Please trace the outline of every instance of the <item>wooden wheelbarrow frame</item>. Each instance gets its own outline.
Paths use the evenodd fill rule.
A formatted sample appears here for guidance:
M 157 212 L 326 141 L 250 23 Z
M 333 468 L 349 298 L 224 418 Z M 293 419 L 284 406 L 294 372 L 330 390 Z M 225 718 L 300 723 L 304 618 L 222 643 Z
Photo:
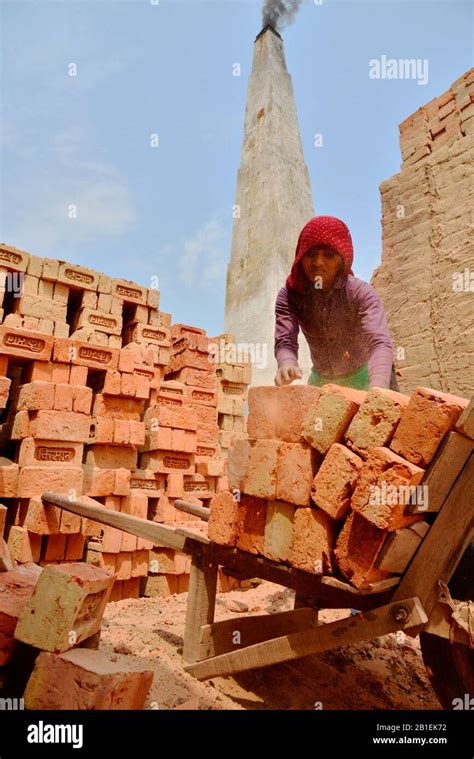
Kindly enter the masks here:
M 376 583 L 363 592 L 334 578 L 313 575 L 273 561 L 232 548 L 211 543 L 207 537 L 192 529 L 167 526 L 71 499 L 63 495 L 47 492 L 42 495 L 43 501 L 85 517 L 191 555 L 191 566 L 184 639 L 183 658 L 186 670 L 198 679 L 203 680 L 288 661 L 392 633 L 400 630 L 415 637 L 421 630 L 449 638 L 450 626 L 445 604 L 440 604 L 440 581 L 448 584 L 460 559 L 474 535 L 474 457 L 472 440 L 450 432 L 424 480 L 432 491 L 428 512 L 439 512 L 403 575 Z M 214 623 L 218 566 L 233 577 L 263 579 L 296 590 L 294 610 L 275 614 L 233 618 Z M 318 624 L 319 608 L 358 608 L 359 614 L 326 624 Z M 455 640 L 466 642 L 462 630 L 457 630 Z M 183 509 L 196 513 L 195 509 L 182 503 Z M 412 514 L 422 510 L 413 507 Z

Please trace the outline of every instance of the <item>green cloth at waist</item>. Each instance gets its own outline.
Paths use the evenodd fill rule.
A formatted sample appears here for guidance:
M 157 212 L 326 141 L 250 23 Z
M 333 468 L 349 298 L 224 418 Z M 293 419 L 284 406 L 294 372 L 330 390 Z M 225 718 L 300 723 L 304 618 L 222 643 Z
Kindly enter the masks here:
M 321 376 L 313 366 L 307 384 L 319 387 L 323 386 L 325 384 L 331 383 L 362 390 L 369 390 L 369 383 L 368 364 L 365 364 L 349 374 L 331 378 Z
M 364 390 L 368 390 L 370 384 L 368 370 L 368 364 L 364 364 L 353 372 L 345 375 L 331 378 L 327 377 L 322 377 L 313 366 L 308 381 L 309 385 L 320 387 L 325 384 L 332 383 L 357 389 Z M 398 389 L 396 381 L 396 372 L 395 367 L 393 364 L 391 373 L 392 377 L 390 387 Z

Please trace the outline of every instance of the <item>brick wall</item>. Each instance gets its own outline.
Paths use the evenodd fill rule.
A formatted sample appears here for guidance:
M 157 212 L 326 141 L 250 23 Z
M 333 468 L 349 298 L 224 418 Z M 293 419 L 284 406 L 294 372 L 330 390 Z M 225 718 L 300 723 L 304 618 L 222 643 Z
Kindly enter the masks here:
M 465 396 L 473 392 L 472 351 L 474 328 L 472 320 L 472 293 L 474 289 L 474 228 L 472 224 L 472 209 L 474 205 L 474 70 L 470 70 L 452 84 L 446 92 L 421 107 L 400 124 L 401 171 L 380 185 L 382 208 L 382 259 L 371 280 L 383 301 L 395 347 L 395 361 L 400 373 L 400 388 L 410 393 L 418 383 Z

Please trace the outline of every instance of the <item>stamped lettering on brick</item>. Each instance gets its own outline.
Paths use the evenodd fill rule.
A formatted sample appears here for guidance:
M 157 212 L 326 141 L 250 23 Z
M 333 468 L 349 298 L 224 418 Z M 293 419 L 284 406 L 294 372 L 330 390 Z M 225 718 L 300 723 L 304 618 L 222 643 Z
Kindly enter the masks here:
M 200 391 L 193 391 L 192 395 L 192 399 L 197 401 L 202 400 L 211 400 L 212 402 L 213 397 L 213 393 L 207 393 Z
M 3 250 L 5 249 L 0 249 L 0 260 L 1 260 L 17 264 L 21 262 L 22 256 L 18 254 L 13 251 Z
M 145 377 L 147 380 L 151 382 L 153 380 L 154 374 L 150 372 L 145 371 L 147 370 L 135 369 L 135 374 Z
M 169 398 L 161 396 L 159 396 L 157 400 L 158 400 L 158 404 L 162 405 L 175 406 L 180 406 L 182 405 L 182 401 Z
M 83 272 L 73 269 L 66 269 L 64 272 L 64 276 L 69 279 L 73 280 L 73 281 L 85 284 L 92 284 L 94 280 L 93 276 Z
M 79 358 L 96 361 L 103 364 L 111 362 L 112 354 L 107 351 L 85 346 L 81 346 L 79 350 Z
M 242 395 L 243 393 L 243 389 L 237 386 L 228 385 L 224 385 L 222 388 L 224 394 L 233 395 Z
M 23 349 L 30 350 L 35 353 L 41 352 L 45 346 L 45 341 L 34 337 L 23 335 L 19 335 L 12 333 L 6 333 L 4 336 L 4 344 L 8 347 L 15 347 Z
M 69 448 L 54 447 L 38 446 L 35 450 L 35 459 L 42 461 L 59 461 L 57 462 L 71 461 L 74 457 L 74 450 Z
M 198 446 L 197 446 L 196 450 L 196 454 L 197 456 L 208 457 L 212 457 L 214 454 L 214 449 Z
M 88 320 L 90 324 L 94 324 L 110 328 L 114 328 L 117 327 L 117 323 L 116 319 L 112 318 L 103 317 L 96 314 L 90 314 Z
M 164 465 L 169 468 L 184 469 L 188 469 L 190 465 L 189 459 L 184 459 L 176 457 L 168 456 L 164 456 Z
M 134 478 L 130 480 L 130 487 L 133 488 L 151 489 L 155 489 L 159 486 L 155 480 L 143 479 Z
M 157 330 L 153 330 L 148 328 L 142 330 L 142 336 L 145 338 L 160 340 L 161 341 L 166 339 L 166 333 Z
M 116 293 L 124 297 L 135 298 L 141 299 L 141 291 L 133 288 L 122 286 L 124 285 L 117 285 L 116 289 Z
M 184 492 L 206 492 L 210 489 L 206 482 L 185 482 L 184 485 Z

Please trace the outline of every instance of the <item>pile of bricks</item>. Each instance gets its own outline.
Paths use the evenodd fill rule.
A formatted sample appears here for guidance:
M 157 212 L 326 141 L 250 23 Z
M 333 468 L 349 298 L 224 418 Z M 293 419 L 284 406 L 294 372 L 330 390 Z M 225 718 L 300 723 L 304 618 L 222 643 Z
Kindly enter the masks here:
M 411 396 L 379 388 L 372 388 L 366 392 L 329 384 L 320 389 L 311 386 L 255 387 L 249 389 L 248 439 L 233 440 L 228 457 L 229 491 L 216 494 L 211 504 L 209 536 L 212 541 L 281 562 L 310 573 L 332 575 L 361 589 L 403 573 L 409 557 L 429 528 L 429 515 L 410 513 L 414 494 L 419 500 L 421 492 L 417 488 L 445 435 L 452 429 L 469 401 L 420 386 Z M 401 543 L 409 548 L 400 551 Z
M 103 613 L 114 584 L 114 574 L 88 564 L 71 562 L 43 568 L 31 562 L 0 573 L 0 688 L 9 698 L 22 699 L 26 709 L 143 709 L 154 675 L 133 656 L 109 654 L 97 650 Z
M 446 92 L 422 106 L 399 125 L 400 139 L 400 146 L 403 160 L 402 168 L 412 165 L 438 149 L 445 144 L 450 145 L 462 136 L 474 133 L 474 70 L 473 68 L 453 83 Z
M 236 437 L 247 438 L 246 419 L 246 407 L 248 386 L 251 382 L 251 365 L 247 355 L 238 356 L 233 351 L 236 345 L 235 336 L 231 333 L 224 333 L 212 339 L 219 360 L 216 364 L 216 372 L 218 387 L 217 407 L 218 413 L 219 443 L 222 454 L 226 457 L 232 440 Z M 243 361 L 237 361 L 240 357 Z
M 41 494 L 46 491 L 60 492 L 78 500 L 92 498 L 109 509 L 168 524 L 196 524 L 200 518 L 179 511 L 173 504 L 178 497 L 205 506 L 217 491 L 227 488 L 226 462 L 219 443 L 219 401 L 224 386 L 236 387 L 245 396 L 246 386 L 242 371 L 236 384 L 233 365 L 220 367 L 225 376 L 218 380 L 215 362 L 209 356 L 210 339 L 201 328 L 171 323 L 171 315 L 159 310 L 159 292 L 134 283 L 113 278 L 84 267 L 32 255 L 8 246 L 0 246 L 0 272 L 3 288 L 0 331 L 0 491 L 0 542 L 4 536 L 13 559 L 18 563 L 35 562 L 41 566 L 85 559 L 117 576 L 110 600 L 186 591 L 189 574 L 189 558 L 112 527 L 101 526 L 41 501 Z M 227 591 L 232 581 L 220 572 L 219 589 Z M 243 412 L 232 405 L 232 415 Z

